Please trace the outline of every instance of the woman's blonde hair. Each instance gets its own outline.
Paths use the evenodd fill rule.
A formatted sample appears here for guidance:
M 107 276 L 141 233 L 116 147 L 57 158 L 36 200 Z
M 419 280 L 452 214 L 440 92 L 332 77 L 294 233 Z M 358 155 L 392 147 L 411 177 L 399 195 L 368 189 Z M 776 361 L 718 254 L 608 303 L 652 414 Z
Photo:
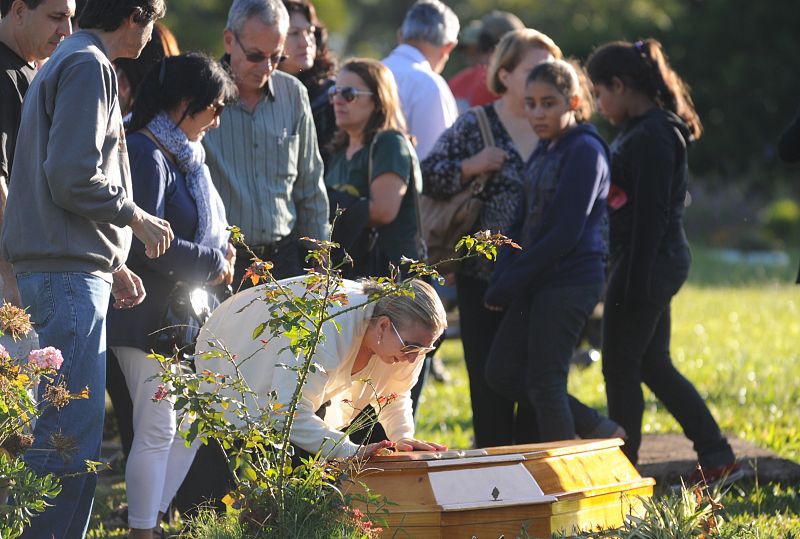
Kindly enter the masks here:
M 539 48 L 547 51 L 556 59 L 561 59 L 563 55 L 561 50 L 550 37 L 534 29 L 524 28 L 507 33 L 497 45 L 490 61 L 487 74 L 487 85 L 490 91 L 501 96 L 508 90 L 499 77 L 499 70 L 504 69 L 508 72 L 513 71 L 531 49 Z
M 401 294 L 387 296 L 377 300 L 372 317 L 387 316 L 400 328 L 405 328 L 417 324 L 428 329 L 434 334 L 438 336 L 447 328 L 446 312 L 438 295 L 432 286 L 418 279 L 412 279 L 410 283 L 413 295 Z M 381 290 L 378 286 L 368 281 L 363 281 L 364 293 L 368 294 L 375 293 Z
M 375 107 L 373 112 L 364 129 L 363 138 L 364 145 L 368 146 L 376 135 L 382 131 L 393 130 L 406 134 L 406 123 L 403 115 L 395 82 L 390 70 L 377 60 L 365 58 L 353 58 L 343 64 L 339 71 L 347 71 L 354 74 L 360 78 L 372 94 L 370 97 Z M 336 133 L 332 142 L 331 147 L 334 153 L 344 148 L 348 143 L 348 135 L 340 128 Z

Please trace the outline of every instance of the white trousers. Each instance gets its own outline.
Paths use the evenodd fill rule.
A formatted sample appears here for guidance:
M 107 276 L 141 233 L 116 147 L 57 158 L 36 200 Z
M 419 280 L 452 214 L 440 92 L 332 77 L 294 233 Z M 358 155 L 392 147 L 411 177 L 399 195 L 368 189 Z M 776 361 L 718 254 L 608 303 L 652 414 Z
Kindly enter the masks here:
M 161 379 L 147 380 L 163 371 L 156 359 L 146 357 L 147 353 L 138 348 L 117 346 L 110 348 L 117 357 L 133 402 L 133 424 L 134 436 L 130 454 L 127 461 L 125 475 L 128 506 L 128 525 L 134 529 L 150 529 L 155 527 L 164 492 L 165 480 L 168 473 L 170 451 L 176 432 L 176 417 L 172 402 L 166 399 L 155 403 L 153 399 Z M 170 503 L 170 497 L 164 508 Z
M 192 464 L 196 454 L 202 442 L 198 439 L 194 440 L 188 448 L 186 442 L 178 431 L 176 432 L 169 453 L 167 469 L 167 473 L 165 478 L 160 508 L 161 512 L 166 512 L 171 502 L 184 480 Z

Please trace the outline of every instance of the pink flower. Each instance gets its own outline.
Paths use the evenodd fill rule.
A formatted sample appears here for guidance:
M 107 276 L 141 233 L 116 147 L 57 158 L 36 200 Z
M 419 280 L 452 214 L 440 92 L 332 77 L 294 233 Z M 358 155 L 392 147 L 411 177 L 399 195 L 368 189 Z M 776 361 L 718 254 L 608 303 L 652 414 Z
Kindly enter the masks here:
M 1 343 L 0 346 L 0 359 L 8 359 L 10 358 L 9 354 L 5 348 Z
M 51 369 L 58 370 L 62 365 L 64 360 L 60 350 L 50 346 L 42 349 L 33 350 L 29 353 L 28 360 L 39 368 L 46 369 Z
M 163 384 L 162 384 L 160 385 L 159 385 L 152 399 L 155 403 L 161 401 L 168 396 L 169 393 Z
M 387 405 L 391 403 L 396 400 L 398 397 L 397 392 L 393 392 L 388 395 L 382 395 L 377 398 L 377 401 L 379 405 Z

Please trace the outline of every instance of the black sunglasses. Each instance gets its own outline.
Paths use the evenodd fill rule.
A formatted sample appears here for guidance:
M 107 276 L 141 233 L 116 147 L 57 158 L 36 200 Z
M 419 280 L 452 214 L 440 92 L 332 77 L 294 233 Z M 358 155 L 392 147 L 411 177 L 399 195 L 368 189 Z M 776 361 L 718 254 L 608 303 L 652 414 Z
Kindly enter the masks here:
M 215 118 L 219 118 L 223 111 L 225 107 L 225 103 L 215 102 L 208 106 L 213 109 Z
M 276 52 L 268 57 L 264 54 L 260 52 L 250 52 L 246 50 L 237 33 L 234 32 L 233 34 L 236 41 L 244 54 L 245 59 L 250 63 L 259 64 L 267 60 L 268 60 L 270 68 L 274 68 L 287 59 L 287 57 L 281 52 Z
M 328 93 L 329 100 L 332 101 L 336 95 L 340 95 L 346 102 L 351 103 L 360 95 L 373 95 L 371 91 L 359 90 L 351 86 L 341 87 L 337 87 L 336 86 L 329 88 Z

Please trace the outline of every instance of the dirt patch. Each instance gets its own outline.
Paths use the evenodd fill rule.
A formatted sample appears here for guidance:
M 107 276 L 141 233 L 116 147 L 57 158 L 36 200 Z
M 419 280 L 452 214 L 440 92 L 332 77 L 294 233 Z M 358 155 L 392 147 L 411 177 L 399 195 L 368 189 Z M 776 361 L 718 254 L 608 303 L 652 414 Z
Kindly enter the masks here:
M 680 478 L 689 476 L 695 468 L 698 459 L 691 443 L 685 436 L 677 434 L 644 435 L 640 455 L 639 470 L 641 475 L 655 478 L 658 485 L 671 485 L 680 483 Z M 785 484 L 800 484 L 800 464 L 780 457 L 771 451 L 757 446 L 750 442 L 736 438 L 728 438 L 738 460 L 745 470 L 746 478 L 753 479 L 757 476 L 760 482 L 777 482 Z

